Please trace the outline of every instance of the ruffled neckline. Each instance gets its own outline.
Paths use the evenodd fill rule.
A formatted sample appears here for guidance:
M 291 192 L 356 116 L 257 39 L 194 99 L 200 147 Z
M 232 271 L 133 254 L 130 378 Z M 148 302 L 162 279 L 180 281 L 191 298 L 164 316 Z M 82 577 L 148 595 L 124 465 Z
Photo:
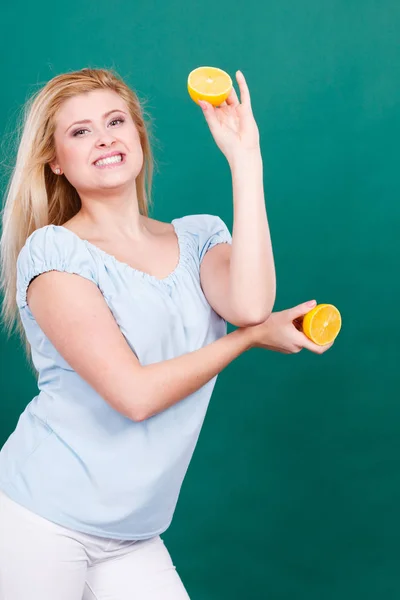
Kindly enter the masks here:
M 174 219 L 171 221 L 177 240 L 179 256 L 177 264 L 175 267 L 167 276 L 160 278 L 136 268 L 118 259 L 113 255 L 100 248 L 87 240 L 82 238 L 71 230 L 63 226 L 52 225 L 54 227 L 59 228 L 70 233 L 73 236 L 85 244 L 86 247 L 94 249 L 105 260 L 112 260 L 115 264 L 128 270 L 137 276 L 149 281 L 158 285 L 162 285 L 170 283 L 170 281 L 176 278 L 183 265 L 185 257 L 185 239 L 177 224 L 178 219 Z

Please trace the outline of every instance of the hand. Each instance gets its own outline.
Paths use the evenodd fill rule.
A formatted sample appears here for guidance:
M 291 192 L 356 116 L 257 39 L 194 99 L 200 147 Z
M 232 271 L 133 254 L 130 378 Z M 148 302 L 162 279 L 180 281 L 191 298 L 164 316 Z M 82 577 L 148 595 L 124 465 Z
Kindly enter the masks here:
M 238 70 L 236 76 L 240 91 L 241 99 L 240 104 L 235 90 L 233 86 L 229 95 L 226 101 L 222 103 L 220 107 L 214 107 L 210 103 L 203 101 L 199 101 L 213 137 L 217 145 L 230 162 L 236 154 L 241 154 L 248 151 L 259 150 L 259 131 L 252 112 L 250 95 L 244 75 Z
M 316 354 L 322 354 L 332 347 L 334 342 L 323 346 L 315 344 L 296 327 L 295 323 L 299 324 L 306 313 L 310 311 L 316 304 L 312 306 L 307 303 L 301 304 L 293 308 L 278 312 L 272 313 L 264 323 L 246 328 L 251 339 L 251 346 L 263 348 L 286 354 L 292 354 L 300 352 L 304 348 Z

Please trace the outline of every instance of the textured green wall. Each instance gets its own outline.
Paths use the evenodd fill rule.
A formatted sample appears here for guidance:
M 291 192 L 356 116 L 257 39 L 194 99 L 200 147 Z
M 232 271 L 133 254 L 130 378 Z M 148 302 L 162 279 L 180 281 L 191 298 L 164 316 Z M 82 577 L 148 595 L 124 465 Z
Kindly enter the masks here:
M 315 297 L 318 302 L 332 302 L 342 311 L 343 329 L 334 347 L 322 357 L 305 352 L 290 357 L 256 349 L 239 358 L 220 375 L 201 437 L 183 488 L 173 524 L 164 537 L 193 600 L 242 599 L 294 600 L 398 600 L 400 593 L 400 432 L 398 278 L 400 209 L 398 168 L 400 67 L 399 50 L 400 4 L 392 0 L 301 0 L 184 3 L 175 1 L 49 3 L 45 2 L 7 5 L 7 18 L 2 19 L 0 126 L 3 146 L 2 165 L 7 166 L 16 113 L 28 94 L 57 73 L 87 66 L 113 66 L 147 102 L 158 143 L 154 149 L 159 166 L 154 185 L 155 217 L 164 220 L 192 213 L 218 214 L 232 227 L 231 179 L 227 161 L 216 147 L 199 108 L 190 99 L 185 88 L 188 72 L 199 65 L 217 65 L 233 75 L 240 68 L 247 78 L 261 134 L 267 202 L 277 270 L 277 311 Z M 1 413 L 0 444 L 11 434 L 19 414 L 38 389 L 16 341 L 8 341 L 0 334 Z M 3 168 L 2 186 L 8 174 Z

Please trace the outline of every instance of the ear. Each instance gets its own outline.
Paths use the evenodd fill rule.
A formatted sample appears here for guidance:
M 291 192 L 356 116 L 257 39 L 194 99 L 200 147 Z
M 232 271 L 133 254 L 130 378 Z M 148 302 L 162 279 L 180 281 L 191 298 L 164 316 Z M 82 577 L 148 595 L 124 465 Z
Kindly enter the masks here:
M 62 173 L 61 169 L 59 165 L 56 161 L 53 161 L 49 163 L 49 165 L 54 174 L 59 175 Z

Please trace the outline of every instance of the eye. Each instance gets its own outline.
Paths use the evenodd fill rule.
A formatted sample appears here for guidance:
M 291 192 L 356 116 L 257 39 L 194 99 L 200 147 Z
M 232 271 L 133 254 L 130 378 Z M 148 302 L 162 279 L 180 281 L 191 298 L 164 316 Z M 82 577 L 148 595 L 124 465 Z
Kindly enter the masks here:
M 72 133 L 73 137 L 82 137 L 81 133 L 85 131 L 89 131 L 86 129 L 79 129 Z M 122 123 L 126 120 L 122 117 L 120 117 L 113 119 L 110 123 L 110 125 L 118 122 Z
M 121 117 L 119 117 L 115 119 L 110 122 L 110 124 L 118 122 L 118 121 L 122 123 L 126 120 L 125 119 Z
M 87 131 L 87 129 L 81 129 L 79 130 L 78 130 L 73 133 L 73 137 L 81 137 L 79 134 L 79 136 L 77 135 L 84 131 Z

